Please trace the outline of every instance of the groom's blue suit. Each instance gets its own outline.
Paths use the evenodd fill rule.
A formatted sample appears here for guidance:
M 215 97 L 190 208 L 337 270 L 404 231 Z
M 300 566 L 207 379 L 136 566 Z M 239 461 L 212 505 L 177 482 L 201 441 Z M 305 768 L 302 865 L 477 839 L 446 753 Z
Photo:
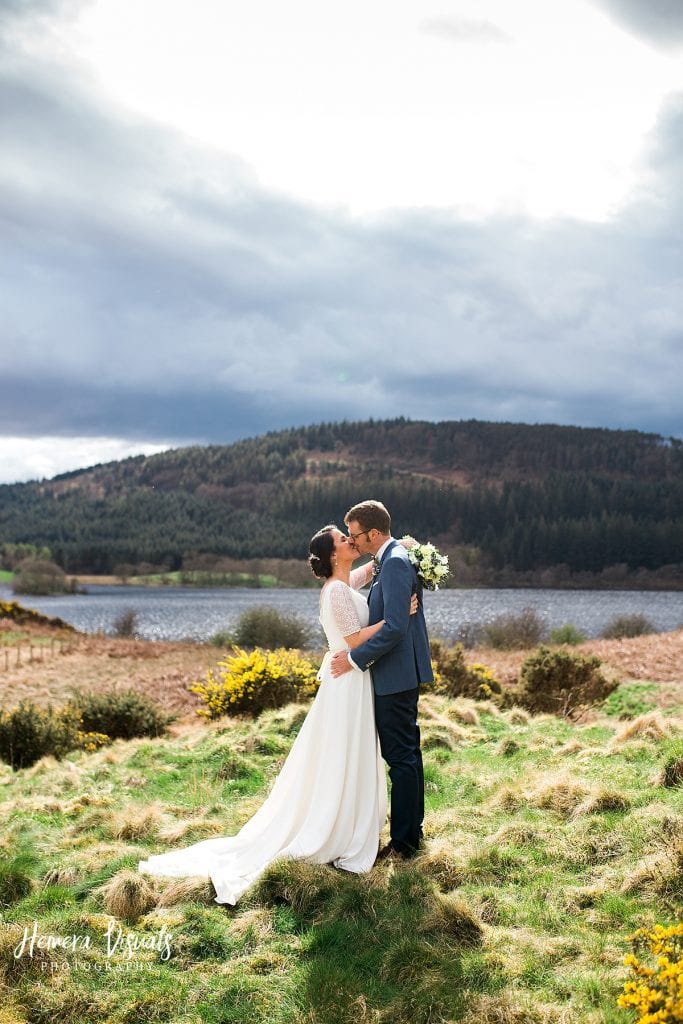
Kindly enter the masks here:
M 420 684 L 433 680 L 428 638 L 422 603 L 414 615 L 410 615 L 410 600 L 413 593 L 421 591 L 415 571 L 403 546 L 391 539 L 383 553 L 378 573 L 374 576 L 368 599 L 370 624 L 385 620 L 385 624 L 374 636 L 351 651 L 352 662 L 363 670 L 370 668 L 374 686 L 376 722 L 383 759 L 388 763 L 391 782 L 391 845 L 403 854 L 413 854 L 419 846 L 424 809 L 424 786 L 417 709 Z

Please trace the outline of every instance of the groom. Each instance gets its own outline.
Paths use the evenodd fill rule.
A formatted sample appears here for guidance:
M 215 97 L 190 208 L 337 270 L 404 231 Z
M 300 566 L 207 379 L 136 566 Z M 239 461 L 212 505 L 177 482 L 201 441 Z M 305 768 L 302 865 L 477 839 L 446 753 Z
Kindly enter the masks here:
M 422 836 L 422 824 L 424 813 L 424 785 L 419 726 L 417 720 L 419 685 L 433 679 L 428 638 L 422 605 L 418 605 L 417 614 L 410 615 L 411 594 L 420 590 L 416 574 L 404 547 L 390 536 L 390 514 L 380 501 L 368 500 L 353 506 L 344 517 L 351 541 L 359 555 L 372 554 L 375 566 L 368 602 L 370 625 L 385 619 L 385 624 L 371 639 L 353 649 L 352 654 L 343 650 L 334 654 L 331 668 L 333 676 L 341 676 L 353 667 L 365 670 L 372 667 L 376 723 L 382 756 L 389 766 L 391 784 L 391 842 L 378 853 L 378 860 L 388 857 L 409 858 L 417 852 Z

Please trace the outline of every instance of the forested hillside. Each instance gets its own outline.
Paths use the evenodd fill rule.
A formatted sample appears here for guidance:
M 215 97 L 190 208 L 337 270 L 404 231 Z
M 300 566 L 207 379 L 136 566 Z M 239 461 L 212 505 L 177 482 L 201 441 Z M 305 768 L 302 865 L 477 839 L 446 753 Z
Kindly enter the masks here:
M 618 585 L 634 580 L 676 586 L 683 584 L 683 443 L 677 439 L 630 431 L 468 421 L 434 423 L 396 420 L 321 425 L 287 430 L 225 446 L 193 447 L 101 465 L 40 482 L 0 487 L 0 545 L 33 544 L 47 547 L 68 573 L 112 573 L 122 565 L 175 569 L 210 564 L 212 559 L 304 558 L 311 533 L 327 521 L 341 522 L 345 511 L 355 500 L 371 496 L 383 500 L 393 513 L 396 534 L 407 532 L 437 541 L 453 555 L 460 582 L 582 582 L 598 573 L 603 582 Z

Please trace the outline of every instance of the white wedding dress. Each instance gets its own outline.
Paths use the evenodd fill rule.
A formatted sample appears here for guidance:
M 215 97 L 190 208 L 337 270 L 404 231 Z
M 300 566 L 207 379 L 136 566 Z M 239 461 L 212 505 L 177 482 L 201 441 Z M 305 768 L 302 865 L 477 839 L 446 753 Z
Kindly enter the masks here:
M 211 879 L 216 891 L 216 903 L 234 904 L 271 862 L 278 858 L 301 859 L 316 863 L 332 863 L 338 868 L 359 873 L 368 871 L 374 864 L 387 811 L 386 777 L 375 728 L 372 682 L 368 671 L 353 670 L 336 679 L 329 670 L 330 653 L 346 647 L 344 637 L 368 624 L 368 609 L 365 597 L 339 580 L 331 580 L 322 589 L 320 620 L 329 646 L 319 670 L 320 687 L 283 766 L 264 804 L 235 836 L 212 838 L 138 862 L 138 871 L 157 876 L 177 877 L 198 876 Z M 364 585 L 364 567 L 351 573 L 351 587 Z

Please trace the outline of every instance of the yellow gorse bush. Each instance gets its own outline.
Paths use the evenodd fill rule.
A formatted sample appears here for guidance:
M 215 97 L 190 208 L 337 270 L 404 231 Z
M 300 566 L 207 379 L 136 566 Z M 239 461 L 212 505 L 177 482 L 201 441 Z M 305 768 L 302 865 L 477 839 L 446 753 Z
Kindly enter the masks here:
M 189 689 L 198 696 L 205 706 L 199 709 L 197 713 L 205 718 L 215 719 L 227 714 L 250 714 L 255 716 L 267 708 L 276 708 L 291 702 L 309 700 L 315 693 L 318 686 L 317 672 L 311 663 L 296 652 L 285 648 L 266 650 L 258 648 L 248 652 L 236 647 L 235 652 L 218 663 L 215 670 L 209 669 L 206 675 L 206 681 L 193 684 Z
M 74 627 L 58 618 L 51 618 L 44 615 L 31 608 L 27 608 L 15 601 L 0 601 L 0 618 L 8 619 L 21 625 L 30 624 L 28 623 L 57 627 L 71 632 L 75 632 Z
M 676 1024 L 683 1021 L 683 922 L 666 927 L 657 924 L 651 929 L 639 929 L 630 939 L 636 952 L 628 954 L 623 962 L 631 968 L 636 980 L 628 980 L 624 986 L 624 991 L 616 1000 L 620 1007 L 634 1010 L 638 1015 L 636 1024 Z M 649 966 L 641 961 L 635 953 L 645 948 L 656 961 L 656 966 Z

